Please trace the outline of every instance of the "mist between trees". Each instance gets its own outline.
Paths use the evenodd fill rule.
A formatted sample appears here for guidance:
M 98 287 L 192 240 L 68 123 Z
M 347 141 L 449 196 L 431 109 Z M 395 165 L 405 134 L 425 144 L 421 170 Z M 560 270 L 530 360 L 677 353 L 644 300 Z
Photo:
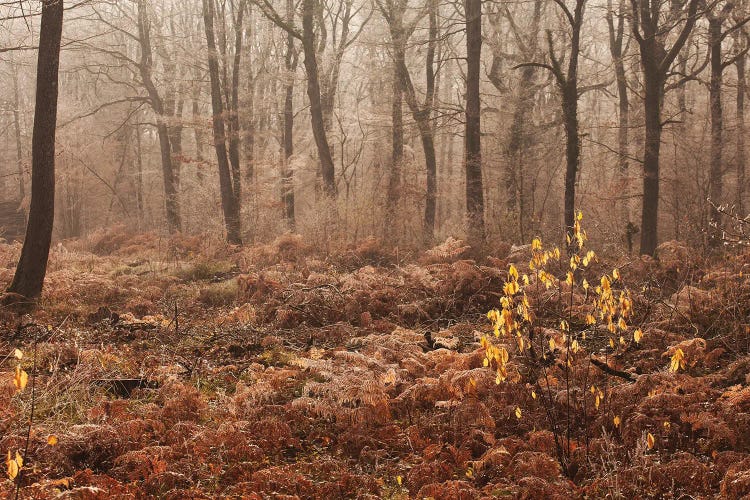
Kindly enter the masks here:
M 104 227 L 122 223 L 137 230 L 224 235 L 230 243 L 264 242 L 291 230 L 322 246 L 346 245 L 370 235 L 402 247 L 427 247 L 453 235 L 480 246 L 483 242 L 522 243 L 537 235 L 562 242 L 577 209 L 585 211 L 592 234 L 613 249 L 653 254 L 659 241 L 679 239 L 701 247 L 726 241 L 726 214 L 742 217 L 746 209 L 745 96 L 749 8 L 745 1 L 571 0 L 490 1 L 402 0 L 141 0 L 105 1 L 64 2 L 65 18 L 61 45 L 55 169 L 55 238 L 82 237 Z M 41 2 L 14 2 L 1 5 L 0 61 L 2 226 L 7 238 L 24 234 L 16 209 L 26 215 L 30 202 L 32 139 Z

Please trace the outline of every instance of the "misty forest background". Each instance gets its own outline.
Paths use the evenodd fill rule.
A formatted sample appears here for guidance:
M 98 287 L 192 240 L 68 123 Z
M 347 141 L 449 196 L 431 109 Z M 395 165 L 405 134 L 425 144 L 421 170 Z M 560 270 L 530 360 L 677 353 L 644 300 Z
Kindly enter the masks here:
M 748 5 L 744 1 L 686 2 L 580 0 L 575 4 L 550 0 L 465 2 L 438 0 L 332 0 L 92 1 L 66 3 L 61 59 L 56 162 L 56 239 L 78 238 L 119 223 L 140 231 L 228 234 L 230 241 L 263 242 L 291 230 L 322 246 L 353 243 L 369 235 L 403 247 L 428 246 L 452 237 L 522 243 L 537 235 L 562 241 L 567 181 L 574 207 L 585 212 L 590 236 L 610 251 L 637 250 L 642 222 L 644 160 L 654 143 L 648 126 L 654 107 L 657 112 L 658 240 L 679 239 L 704 248 L 714 240 L 711 227 L 726 224 L 712 203 L 742 217 L 746 204 L 745 102 Z M 3 2 L 0 65 L 0 184 L 6 238 L 23 235 L 22 214 L 28 210 L 39 2 Z M 477 105 L 466 60 L 479 63 L 478 99 L 482 156 L 466 155 L 467 115 Z M 481 21 L 481 39 L 467 37 L 467 11 L 482 9 L 468 20 Z M 654 253 L 655 239 L 640 242 L 643 253 Z M 215 63 L 217 80 L 212 94 L 211 63 Z M 310 105 L 316 86 L 320 107 Z M 320 150 L 323 135 L 330 157 Z

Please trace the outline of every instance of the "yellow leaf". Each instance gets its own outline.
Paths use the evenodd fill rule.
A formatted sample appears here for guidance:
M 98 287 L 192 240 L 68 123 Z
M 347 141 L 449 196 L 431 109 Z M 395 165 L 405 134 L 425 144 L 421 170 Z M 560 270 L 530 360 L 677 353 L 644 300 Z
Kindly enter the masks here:
M 578 352 L 579 348 L 579 345 L 577 340 L 573 340 L 572 345 L 571 343 L 571 348 L 574 354 Z
M 550 338 L 549 341 L 549 347 L 551 351 L 554 351 L 556 347 L 556 344 L 554 338 Z
M 685 365 L 684 356 L 683 352 L 679 347 L 675 352 L 671 358 L 670 367 L 670 371 L 674 373 L 678 372 L 681 367 L 684 369 Z
M 522 417 L 522 410 L 519 408 L 521 407 L 516 407 L 515 412 L 515 414 L 516 418 L 520 420 Z
M 614 279 L 615 280 L 619 280 L 621 276 L 619 271 L 616 267 L 613 271 L 612 275 Z
M 595 397 L 595 408 L 598 409 L 599 409 L 600 403 L 601 401 L 599 393 L 597 393 Z
M 21 369 L 20 365 L 16 367 L 14 378 L 14 384 L 16 388 L 19 392 L 24 390 L 28 382 L 28 375 L 25 371 Z
M 537 397 L 536 392 L 532 390 L 531 395 L 533 399 L 536 399 Z
M 613 338 L 611 337 L 610 336 L 609 341 L 610 346 L 613 350 L 615 347 L 615 343 Z
M 58 439 L 56 435 L 49 435 L 47 439 L 47 441 L 48 445 L 53 446 L 57 445 L 58 443 Z
M 16 348 L 14 351 L 14 357 L 19 360 L 23 358 L 23 352 L 20 350 Z
M 511 264 L 509 267 L 509 275 L 513 280 L 517 280 L 519 275 L 516 267 L 514 266 L 516 265 Z
M 399 486 L 401 486 L 403 481 L 403 480 L 402 476 L 398 475 L 396 479 L 397 482 Z
M 473 471 L 470 467 L 466 472 L 465 474 L 467 478 L 472 479 L 473 479 L 474 476 Z
M 615 416 L 613 420 L 613 422 L 616 428 L 619 428 L 621 424 L 621 419 L 619 416 Z
M 23 458 L 18 451 L 16 452 L 15 461 L 19 468 L 23 467 L 23 462 L 24 464 Z
M 655 444 L 655 439 L 653 435 L 649 432 L 647 435 L 647 443 L 648 449 L 653 449 L 653 448 Z
M 596 321 L 595 317 L 591 314 L 587 314 L 586 319 L 586 324 L 588 325 L 592 325 L 596 323 Z
M 9 449 L 6 461 L 8 477 L 12 480 L 16 478 L 19 472 L 19 467 L 17 462 L 12 457 L 11 451 Z
M 633 336 L 636 343 L 640 343 L 641 339 L 642 341 L 643 334 L 642 330 L 640 328 L 635 330 Z
M 671 423 L 668 421 L 664 421 L 663 424 L 664 429 L 667 431 L 669 431 L 671 428 Z

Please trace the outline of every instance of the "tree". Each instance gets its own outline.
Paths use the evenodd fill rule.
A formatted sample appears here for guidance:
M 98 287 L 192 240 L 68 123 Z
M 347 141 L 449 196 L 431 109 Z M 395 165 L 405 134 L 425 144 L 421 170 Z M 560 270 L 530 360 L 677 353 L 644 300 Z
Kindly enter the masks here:
M 304 64 L 307 76 L 307 92 L 310 108 L 311 125 L 320 163 L 320 172 L 323 180 L 324 190 L 328 196 L 335 197 L 337 191 L 334 165 L 325 125 L 321 92 L 320 75 L 317 57 L 318 46 L 316 42 L 315 23 L 316 11 L 319 6 L 317 0 L 302 0 L 302 27 L 301 31 L 292 23 L 286 21 L 280 17 L 268 0 L 257 0 L 259 6 L 266 17 L 295 38 L 301 41 L 304 55 Z
M 565 58 L 557 55 L 555 50 L 553 36 L 551 30 L 547 30 L 548 52 L 550 63 L 527 63 L 519 66 L 538 66 L 549 70 L 554 77 L 560 93 L 561 98 L 563 122 L 566 136 L 566 168 L 564 186 L 564 230 L 566 239 L 570 248 L 575 220 L 575 192 L 580 160 L 580 146 L 578 108 L 578 103 L 580 92 L 578 85 L 578 69 L 581 31 L 586 0 L 576 0 L 573 12 L 569 9 L 563 0 L 555 0 L 570 27 L 570 51 L 567 55 L 567 70 L 562 69 Z
M 659 173 L 659 164 L 662 127 L 662 109 L 667 78 L 672 64 L 684 45 L 696 22 L 698 4 L 700 0 L 689 0 L 685 5 L 673 3 L 670 11 L 665 14 L 661 11 L 665 3 L 660 0 L 631 0 L 632 12 L 632 33 L 639 47 L 643 77 L 643 98 L 645 122 L 645 139 L 643 161 L 643 193 L 640 254 L 655 255 L 658 237 Z M 670 33 L 682 23 L 682 27 L 670 48 L 667 45 Z
M 393 151 L 391 180 L 397 175 L 399 164 L 403 155 L 403 124 L 401 120 L 401 97 L 404 96 L 418 128 L 424 154 L 427 178 L 423 230 L 423 240 L 429 244 L 434 238 L 436 210 L 437 186 L 437 165 L 434 141 L 433 110 L 435 94 L 435 50 L 438 37 L 437 14 L 437 0 L 427 0 L 426 10 L 429 20 L 428 40 L 425 61 L 426 86 L 424 100 L 420 104 L 406 61 L 406 46 L 423 14 L 419 14 L 410 22 L 403 24 L 407 6 L 406 0 L 378 0 L 378 6 L 389 27 L 391 38 L 394 63 L 394 86 L 392 120 L 394 124 L 393 131 Z M 389 183 L 389 194 L 395 190 Z
M 714 10 L 707 12 L 708 26 L 708 39 L 710 58 L 710 73 L 709 92 L 711 131 L 710 167 L 709 176 L 709 196 L 713 202 L 710 212 L 710 222 L 714 230 L 709 242 L 713 247 L 721 243 L 721 236 L 718 230 L 720 222 L 720 212 L 718 207 L 723 201 L 724 168 L 722 152 L 723 146 L 723 109 L 722 98 L 723 76 L 724 70 L 745 56 L 748 50 L 747 46 L 740 48 L 733 57 L 728 60 L 723 59 L 722 43 L 727 36 L 747 23 L 748 19 L 742 20 L 724 31 L 723 27 L 735 6 L 733 1 L 726 1 L 720 9 L 714 4 Z M 744 90 L 740 90 L 739 86 L 744 75 L 738 77 L 738 99 L 745 99 L 741 95 Z M 743 162 L 742 152 L 738 151 L 737 163 Z M 742 123 L 743 118 L 741 111 L 738 115 L 738 123 Z
M 239 70 L 241 59 L 243 17 L 246 5 L 245 0 L 241 0 L 236 21 L 237 36 L 231 92 L 224 92 L 232 95 L 228 97 L 230 115 L 229 122 L 229 149 L 227 149 L 226 125 L 224 116 L 225 110 L 219 71 L 219 60 L 214 29 L 214 21 L 215 15 L 214 0 L 203 0 L 203 12 L 208 51 L 209 77 L 210 77 L 213 118 L 213 134 L 218 163 L 220 189 L 228 242 L 241 245 L 240 212 L 240 176 L 239 153 L 239 119 L 237 115 L 238 100 Z
M 36 102 L 32 143 L 32 169 L 31 202 L 25 239 L 20 258 L 14 277 L 8 291 L 29 299 L 37 299 L 41 294 L 46 272 L 54 220 L 55 166 L 55 140 L 57 116 L 59 73 L 59 62 L 64 10 L 63 0 L 44 0 L 42 6 L 37 72 Z
M 147 0 L 137 0 L 137 26 L 138 32 L 137 39 L 140 46 L 140 59 L 137 63 L 138 70 L 143 84 L 148 94 L 148 102 L 156 115 L 157 131 L 160 147 L 162 170 L 164 186 L 167 225 L 170 233 L 181 230 L 181 222 L 178 193 L 174 166 L 172 156 L 172 147 L 170 137 L 170 132 L 166 119 L 164 102 L 157 88 L 153 78 L 154 65 L 153 58 L 153 51 L 151 41 L 151 23 L 147 11 Z
M 284 110 L 283 139 L 283 148 L 282 193 L 283 213 L 289 229 L 293 231 L 296 225 L 295 214 L 294 172 L 291 166 L 291 160 L 294 153 L 294 142 L 293 138 L 294 126 L 294 76 L 298 63 L 298 51 L 295 46 L 295 38 L 291 33 L 287 32 L 285 59 L 285 87 Z M 288 24 L 294 25 L 294 0 L 287 0 L 286 11 Z
M 744 214 L 745 209 L 744 204 L 746 160 L 745 139 L 746 130 L 745 117 L 745 99 L 747 86 L 746 75 L 746 68 L 747 52 L 750 47 L 748 40 L 748 34 L 743 30 L 736 30 L 734 33 L 734 45 L 736 53 L 735 65 L 737 74 L 736 115 L 736 185 L 735 202 L 737 213 Z
M 484 211 L 484 198 L 482 172 L 481 137 L 481 123 L 480 72 L 482 41 L 482 9 L 481 0 L 464 0 L 464 10 L 466 25 L 466 57 L 467 61 L 466 84 L 465 137 L 466 213 L 467 211 L 469 242 L 475 245 L 483 243 L 485 238 Z
M 613 10 L 612 0 L 608 0 L 606 18 L 609 36 L 609 46 L 614 68 L 618 100 L 618 166 L 619 186 L 622 191 L 619 216 L 624 226 L 624 232 L 627 239 L 629 252 L 632 251 L 632 234 L 634 227 L 631 220 L 631 213 L 629 191 L 630 184 L 629 175 L 629 144 L 630 106 L 628 94 L 628 85 L 624 62 L 625 52 L 624 36 L 625 32 L 625 0 L 619 0 L 617 13 Z
M 505 147 L 506 159 L 505 184 L 506 190 L 506 213 L 517 222 L 518 234 L 511 236 L 515 242 L 523 242 L 527 240 L 526 234 L 527 224 L 533 214 L 528 213 L 527 199 L 534 197 L 527 195 L 525 186 L 530 173 L 530 163 L 527 158 L 534 140 L 533 124 L 529 118 L 529 111 L 534 107 L 534 98 L 541 86 L 534 83 L 536 71 L 534 66 L 527 65 L 522 68 L 519 81 L 515 86 L 512 122 L 509 128 L 509 136 Z M 489 80 L 498 91 L 504 94 L 511 92 L 511 86 L 507 84 L 502 69 L 505 56 L 521 63 L 538 59 L 538 38 L 543 2 L 539 0 L 534 0 L 531 18 L 526 26 L 518 23 L 528 15 L 523 4 L 517 8 L 523 9 L 522 14 L 512 13 L 507 5 L 488 16 L 494 32 L 492 39 L 493 57 L 488 76 Z M 516 45 L 518 53 L 506 56 L 502 51 L 502 45 L 507 29 L 501 21 L 504 14 Z

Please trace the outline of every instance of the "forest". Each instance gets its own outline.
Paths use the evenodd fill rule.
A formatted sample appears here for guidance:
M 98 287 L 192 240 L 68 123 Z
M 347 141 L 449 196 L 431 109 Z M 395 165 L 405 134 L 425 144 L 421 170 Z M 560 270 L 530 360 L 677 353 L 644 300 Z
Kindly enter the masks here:
M 750 2 L 735 0 L 0 0 L 0 364 L 0 499 L 207 498 L 565 499 L 576 498 L 750 499 L 750 187 L 746 174 L 745 116 L 750 35 Z

